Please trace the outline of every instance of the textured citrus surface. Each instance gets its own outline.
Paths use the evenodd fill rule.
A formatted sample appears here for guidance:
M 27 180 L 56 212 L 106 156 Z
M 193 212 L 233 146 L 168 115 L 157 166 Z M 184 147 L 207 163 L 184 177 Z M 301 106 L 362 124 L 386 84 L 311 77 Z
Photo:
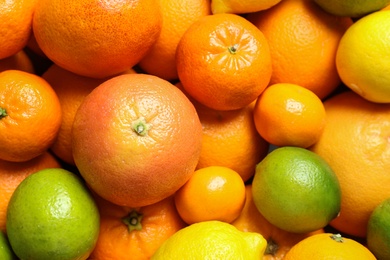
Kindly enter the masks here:
M 272 151 L 258 164 L 252 184 L 252 189 L 253 199 L 257 208 L 260 212 L 269 222 L 282 229 L 291 232 L 302 233 L 315 231 L 326 226 L 333 219 L 337 216 L 340 210 L 340 205 L 341 195 L 339 183 L 335 174 L 329 166 L 326 161 L 316 154 L 303 148 L 285 146 Z
M 59 168 L 49 168 L 38 171 L 24 179 L 13 193 L 8 207 L 6 228 L 10 243 L 16 255 L 22 259 L 39 259 L 46 260 L 67 259 L 86 259 L 91 252 L 97 240 L 99 232 L 99 213 L 96 204 L 84 183 L 78 176 L 66 170 Z
M 369 0 L 371 1 L 363 0 L 346 0 L 342 1 L 336 0 L 314 0 L 318 5 L 326 11 L 332 14 L 339 16 L 357 17 L 358 18 L 368 14 L 382 9 L 390 4 L 390 0 Z
M 177 47 L 176 59 L 179 78 L 186 92 L 202 104 L 217 110 L 229 110 L 242 108 L 254 101 L 267 85 L 271 76 L 271 58 L 267 41 L 262 33 L 252 24 L 245 19 L 235 14 L 216 14 L 203 17 L 194 22 L 183 35 Z
M 342 80 L 348 87 L 366 99 L 374 102 L 385 103 L 390 103 L 390 76 L 388 72 L 390 65 L 390 36 L 388 32 L 390 29 L 390 11 L 379 11 L 361 18 L 350 27 L 343 36 L 337 51 L 336 63 L 337 69 Z
M 363 245 L 354 240 L 337 236 L 337 234 L 324 233 L 322 234 L 317 234 L 309 237 L 303 240 L 294 246 L 286 255 L 284 259 L 286 260 L 307 259 L 337 259 L 354 260 L 358 259 L 375 260 L 375 256 Z
M 23 179 L 39 170 L 47 168 L 59 168 L 60 164 L 54 156 L 47 152 L 30 160 L 25 162 L 12 162 L 0 160 L 0 230 L 5 231 L 6 223 L 6 213 L 8 204 L 11 197 L 14 191 Z
M 245 1 L 235 0 L 212 0 L 211 3 L 212 12 L 213 14 L 222 13 L 233 13 L 237 14 L 246 13 L 256 12 L 258 11 L 267 9 L 279 3 L 282 0 L 249 0 Z
M 12 249 L 9 243 L 8 239 L 6 235 L 3 231 L 0 231 L 0 259 L 5 260 L 15 260 L 17 259 L 15 254 L 14 254 Z
M 210 166 L 196 170 L 189 180 L 175 193 L 175 204 L 179 214 L 186 223 L 191 224 L 198 222 L 212 220 L 217 220 L 230 223 L 239 216 L 245 202 L 245 186 L 244 182 L 239 174 L 230 168 L 219 166 Z
M 160 35 L 157 41 L 145 57 L 140 61 L 139 65 L 143 70 L 149 74 L 155 75 L 168 80 L 173 80 L 178 78 L 175 57 L 176 49 L 181 37 L 191 24 L 201 17 L 208 15 L 211 13 L 209 0 L 186 0 L 182 1 L 170 0 L 159 0 L 160 5 L 163 18 L 163 23 Z
M 177 232 L 164 242 L 163 244 L 152 257 L 151 260 L 180 259 L 224 259 L 228 260 L 247 259 L 261 259 L 266 246 L 266 241 L 259 233 L 245 232 L 238 231 L 233 225 L 224 222 L 216 221 L 203 221 L 205 222 L 196 223 L 182 229 Z
M 161 30 L 162 18 L 158 0 L 121 0 L 117 1 L 83 0 L 73 0 L 64 2 L 60 0 L 44 0 L 39 2 L 34 13 L 33 24 L 34 35 L 39 46 L 49 59 L 58 65 L 72 72 L 86 76 L 101 78 L 119 73 L 129 69 L 139 62 L 157 39 Z
M 134 208 L 122 207 L 111 203 L 99 197 L 95 197 L 99 208 L 100 216 L 100 231 L 97 243 L 89 259 L 94 260 L 119 259 L 124 260 L 142 259 L 146 260 L 150 258 L 162 243 L 177 231 L 186 226 L 178 214 L 172 196 L 161 201 L 151 205 L 139 208 Z
M 263 259 L 266 260 L 282 260 L 284 256 L 290 249 L 294 245 L 303 239 L 311 235 L 325 232 L 321 229 L 312 232 L 304 233 L 294 233 L 283 230 L 270 223 L 261 214 L 254 203 L 252 195 L 252 185 L 248 184 L 246 187 L 246 198 L 244 207 L 238 218 L 231 223 L 233 225 L 238 229 L 245 232 L 256 232 L 261 234 L 267 241 L 267 247 Z
M 254 175 L 256 164 L 260 162 L 267 154 L 269 145 L 258 133 L 255 127 L 253 119 L 253 111 L 254 103 L 251 104 L 241 109 L 228 111 L 219 111 L 203 106 L 196 102 L 194 104 L 197 110 L 203 128 L 202 143 L 202 148 L 197 167 L 198 169 L 210 166 L 225 166 L 239 173 L 243 180 L 247 181 Z
M 326 122 L 325 117 L 325 110 L 322 101 L 318 96 L 308 89 L 295 84 L 279 83 L 267 87 L 263 93 L 258 98 L 253 112 L 256 129 L 263 138 L 270 143 L 277 146 L 297 146 L 305 148 L 314 144 L 319 138 L 322 132 Z
M 31 28 L 33 16 L 34 9 L 38 0 L 9 0 L 0 2 L 0 22 L 1 26 L 0 31 L 0 59 L 12 56 L 22 50 L 26 46 L 29 39 L 32 33 Z
M 2 59 L 0 59 L 0 73 L 1 71 L 10 70 L 21 70 L 26 72 L 33 73 L 35 72 L 33 64 L 31 60 L 24 50 L 22 50 L 17 53 L 9 57 Z
M 368 247 L 375 256 L 379 259 L 390 259 L 390 206 L 390 199 L 386 199 L 378 205 L 370 216 L 367 228 L 367 236 L 366 238 Z
M 331 93 L 340 83 L 340 79 L 337 72 L 335 64 L 335 60 L 338 43 L 345 31 L 352 23 L 351 18 L 343 18 L 334 16 L 327 13 L 311 0 L 283 0 L 278 4 L 266 10 L 248 15 L 247 18 L 261 30 L 267 39 L 271 52 L 273 73 L 271 79 L 271 84 L 280 83 L 293 83 L 308 88 L 316 94 L 322 99 Z
M 331 223 L 336 229 L 349 234 L 364 237 L 369 216 L 375 207 L 386 198 L 390 197 L 390 191 L 384 187 L 390 186 L 390 176 L 387 172 L 390 166 L 390 149 L 388 145 L 388 137 L 390 133 L 390 105 L 377 104 L 368 101 L 351 91 L 349 91 L 335 96 L 324 103 L 327 115 L 327 123 L 320 139 L 311 149 L 327 161 L 338 177 L 342 191 L 342 199 L 340 216 Z
M 50 148 L 53 153 L 66 163 L 74 165 L 71 143 L 71 132 L 75 114 L 78 108 L 86 96 L 96 87 L 108 79 L 109 78 L 98 79 L 87 77 L 75 74 L 60 67 L 54 64 L 43 73 L 42 78 L 48 82 L 56 93 L 61 105 L 62 111 L 62 122 L 56 139 Z M 134 70 L 130 70 L 126 73 L 134 73 Z
M 0 144 L 0 159 L 12 161 L 27 161 L 45 152 L 54 141 L 60 127 L 61 121 L 61 109 L 59 100 L 55 93 L 49 84 L 39 76 L 26 72 L 15 70 L 8 70 L 0 73 L 0 138 L 2 141 Z
M 155 76 L 143 74 L 126 74 L 109 79 L 97 87 L 86 97 L 76 113 L 73 126 L 72 142 L 73 156 L 77 167 L 86 181 L 100 196 L 113 203 L 135 207 L 154 203 L 171 195 L 176 191 L 190 178 L 198 162 L 201 146 L 201 125 L 194 106 L 182 92 L 169 82 Z

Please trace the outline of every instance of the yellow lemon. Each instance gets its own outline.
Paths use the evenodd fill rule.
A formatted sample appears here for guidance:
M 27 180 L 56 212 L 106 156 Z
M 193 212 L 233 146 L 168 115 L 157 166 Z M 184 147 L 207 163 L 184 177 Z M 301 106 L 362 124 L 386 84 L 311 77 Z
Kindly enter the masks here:
M 327 12 L 338 16 L 357 17 L 361 17 L 365 15 L 379 10 L 385 7 L 390 4 L 390 0 L 314 0 L 321 8 Z
M 380 103 L 390 103 L 390 60 L 390 11 L 379 11 L 361 18 L 349 27 L 341 39 L 336 56 L 336 66 L 341 79 L 345 85 L 364 98 L 370 101 Z
M 268 9 L 277 4 L 282 0 L 244 0 L 246 1 L 238 0 L 212 0 L 211 5 L 212 12 L 213 14 L 220 13 L 233 13 L 237 14 L 242 13 L 248 13 L 255 12 Z
M 232 225 L 228 223 L 219 221 L 205 221 L 190 225 L 180 230 L 174 234 L 163 243 L 152 257 L 151 260 L 180 259 L 215 259 L 234 260 L 241 259 L 250 260 L 261 259 L 264 254 L 267 243 L 264 237 L 258 233 L 252 232 L 242 232 Z

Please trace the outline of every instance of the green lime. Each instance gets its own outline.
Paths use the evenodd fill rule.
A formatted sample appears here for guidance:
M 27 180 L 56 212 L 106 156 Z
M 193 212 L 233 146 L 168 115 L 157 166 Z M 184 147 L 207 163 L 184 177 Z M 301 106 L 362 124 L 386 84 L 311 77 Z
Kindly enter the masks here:
M 390 197 L 377 206 L 374 210 L 370 216 L 368 223 L 367 230 L 367 235 L 366 239 L 367 241 L 367 245 L 371 252 L 375 255 L 378 260 L 386 260 L 390 259 Z
M 0 259 L 3 260 L 16 260 L 17 258 L 12 249 L 9 243 L 7 236 L 1 230 L 0 233 Z
M 379 10 L 385 7 L 390 4 L 390 0 L 314 0 L 321 8 L 327 12 L 337 16 L 354 17 L 361 17 L 368 14 Z
M 303 148 L 286 146 L 277 148 L 269 153 L 257 166 L 252 185 L 252 190 L 253 200 L 258 210 L 269 222 L 282 229 L 290 232 L 301 233 L 314 231 L 324 227 L 339 214 L 341 201 L 341 190 L 337 177 L 325 160 L 315 153 Z
M 94 200 L 81 178 L 65 169 L 53 168 L 39 171 L 29 176 L 21 182 L 12 195 L 8 206 L 6 228 L 9 241 L 15 254 L 21 259 L 54 260 L 61 259 L 65 260 L 86 259 L 94 248 L 99 234 L 100 217 Z
M 265 239 L 259 233 L 249 232 L 242 232 L 232 225 L 228 223 L 219 221 L 203 221 L 188 226 L 178 231 L 165 241 L 158 249 L 150 260 L 183 259 L 219 259 L 230 260 L 245 259 L 249 260 L 262 259 L 267 243 Z

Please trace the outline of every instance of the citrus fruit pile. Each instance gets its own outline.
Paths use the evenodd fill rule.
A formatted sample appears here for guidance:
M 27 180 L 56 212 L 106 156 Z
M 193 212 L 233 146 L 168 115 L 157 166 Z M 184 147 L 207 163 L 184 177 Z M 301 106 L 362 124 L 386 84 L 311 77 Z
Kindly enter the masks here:
M 12 0 L 0 2 L 0 172 L 0 259 L 62 260 L 85 259 L 97 260 L 200 259 L 386 259 L 390 259 L 390 23 L 390 0 L 246 0 Z

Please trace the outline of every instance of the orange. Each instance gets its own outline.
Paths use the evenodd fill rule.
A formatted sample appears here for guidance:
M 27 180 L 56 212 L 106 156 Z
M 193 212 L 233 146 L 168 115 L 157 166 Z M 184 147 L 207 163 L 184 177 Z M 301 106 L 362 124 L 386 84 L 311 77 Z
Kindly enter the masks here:
M 46 152 L 30 160 L 25 162 L 12 162 L 0 160 L 0 230 L 4 232 L 6 231 L 6 213 L 8 204 L 11 197 L 14 191 L 19 184 L 28 176 L 42 169 L 51 168 L 60 168 L 61 166 L 59 162 L 52 154 Z
M 111 78 L 94 89 L 84 100 L 75 115 L 72 132 L 72 147 L 75 164 L 90 187 L 99 195 L 110 202 L 124 206 L 139 207 L 155 203 L 173 194 L 190 178 L 194 171 L 200 155 L 202 131 L 199 119 L 194 107 L 187 97 L 177 88 L 167 81 L 152 75 L 142 74 L 126 74 Z
M 158 39 L 146 56 L 142 59 L 138 65 L 146 72 L 149 74 L 155 75 L 167 80 L 176 80 L 178 77 L 175 58 L 176 49 L 181 37 L 191 24 L 201 17 L 211 14 L 210 5 L 210 0 L 187 0 L 183 1 L 169 0 L 159 0 L 162 12 L 163 19 L 163 23 L 160 35 Z
M 306 148 L 314 144 L 320 137 L 326 122 L 325 118 L 326 116 L 323 104 L 320 98 L 310 90 L 299 85 L 287 83 L 278 83 L 270 86 L 263 92 L 257 100 L 254 110 L 254 120 L 256 128 L 260 135 L 271 144 L 278 146 L 296 146 Z
M 341 232 L 351 235 L 362 237 L 366 236 L 369 217 L 376 206 L 385 199 L 390 197 L 390 176 L 388 172 L 390 165 L 390 148 L 388 144 L 390 132 L 390 105 L 371 103 L 350 90 L 336 95 L 324 102 L 325 109 L 327 114 L 327 123 L 318 142 L 310 149 L 326 160 L 339 179 L 342 194 L 340 215 L 329 224 Z
M 6 58 L 11 56 L 17 53 L 23 49 L 27 44 L 32 32 L 31 28 L 34 10 L 35 7 L 38 0 L 6 0 L 0 2 L 0 25 L 1 23 L 0 32 L 0 59 Z
M 27 72 L 34 74 L 35 72 L 34 66 L 31 59 L 30 58 L 23 49 L 17 53 L 9 57 L 2 59 L 0 59 L 0 72 L 7 70 L 19 70 Z
M 256 232 L 261 234 L 267 241 L 267 247 L 263 259 L 266 260 L 282 260 L 285 255 L 290 249 L 294 245 L 305 238 L 314 234 L 323 233 L 323 228 L 316 231 L 305 233 L 294 233 L 283 230 L 268 222 L 264 217 L 257 209 L 253 201 L 252 194 L 252 185 L 248 184 L 246 187 L 246 199 L 244 207 L 238 218 L 231 223 L 233 225 L 238 229 L 245 232 Z
M 375 256 L 363 245 L 356 241 L 352 239 L 343 237 L 339 234 L 324 233 L 311 236 L 303 240 L 291 248 L 291 249 L 285 256 L 284 260 L 309 259 L 333 259 L 354 260 L 358 259 L 371 260 L 376 260 Z
M 108 79 L 107 78 L 101 79 L 90 78 L 75 74 L 60 67 L 54 64 L 46 70 L 42 76 L 52 87 L 58 96 L 62 110 L 62 122 L 56 139 L 50 148 L 55 155 L 68 164 L 74 165 L 71 143 L 71 132 L 75 114 L 78 108 L 86 96 L 96 87 Z M 134 73 L 134 69 L 128 72 Z
M 186 225 L 178 214 L 174 204 L 173 197 L 169 197 L 159 202 L 148 206 L 137 208 L 122 207 L 111 203 L 95 195 L 100 214 L 100 231 L 97 243 L 89 258 L 91 260 L 104 260 L 109 259 L 134 260 L 149 259 L 164 241 L 179 230 L 185 227 Z
M 41 0 L 37 5 L 33 19 L 33 29 L 37 43 L 46 56 L 55 63 L 63 68 L 80 75 L 99 78 L 111 76 L 122 72 L 132 67 L 142 59 L 158 38 L 162 25 L 162 17 L 158 0 L 124 0 L 112 1 L 90 0 L 73 0 L 64 2 L 60 0 Z
M 8 70 L 0 73 L 0 139 L 2 140 L 0 144 L 0 159 L 12 161 L 26 161 L 44 153 L 51 145 L 54 141 L 60 127 L 62 113 L 59 100 L 56 94 L 50 85 L 43 79 L 39 76 L 29 73 L 17 70 Z
M 238 217 L 245 203 L 245 185 L 240 175 L 235 171 L 229 168 L 220 166 L 210 166 L 195 171 L 191 178 L 175 193 L 175 204 L 180 216 L 186 223 L 191 224 L 204 221 L 215 220 L 221 221 L 229 223 Z
M 176 56 L 176 62 L 179 78 L 186 92 L 196 100 L 204 105 L 217 110 L 232 110 L 242 108 L 248 105 L 258 97 L 268 84 L 271 76 L 271 57 L 267 41 L 261 31 L 241 16 L 234 14 L 215 14 L 200 18 L 189 27 L 182 37 L 177 47 Z
M 266 10 L 250 14 L 246 17 L 263 32 L 269 44 L 272 60 L 272 65 L 273 71 L 270 83 L 291 83 L 299 85 L 309 89 L 319 96 L 322 100 L 340 85 L 341 81 L 336 69 L 335 60 L 338 44 L 342 36 L 348 27 L 353 23 L 350 17 L 337 17 L 325 12 L 312 0 L 283 0 L 278 4 Z
M 197 167 L 198 169 L 210 166 L 222 166 L 227 167 L 239 173 L 245 183 L 254 175 L 256 166 L 267 154 L 269 145 L 257 132 L 253 119 L 253 112 L 254 102 L 242 109 L 226 111 L 220 111 L 209 108 L 195 102 L 194 104 L 196 108 L 203 128 L 202 135 L 202 148 Z

